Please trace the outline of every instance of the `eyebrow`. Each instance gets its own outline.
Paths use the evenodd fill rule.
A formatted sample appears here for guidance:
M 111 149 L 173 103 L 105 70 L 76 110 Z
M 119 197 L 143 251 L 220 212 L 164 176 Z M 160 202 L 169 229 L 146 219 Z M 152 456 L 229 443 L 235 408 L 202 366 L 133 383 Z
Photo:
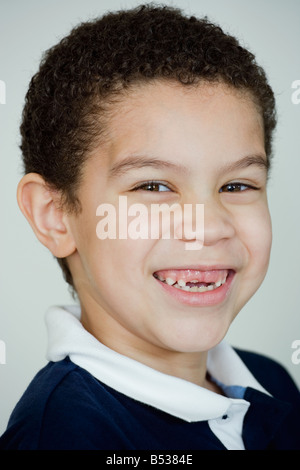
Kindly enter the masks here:
M 130 170 L 134 169 L 138 169 L 148 167 L 159 169 L 167 169 L 172 170 L 176 172 L 187 173 L 188 170 L 185 166 L 169 161 L 156 158 L 151 158 L 143 156 L 130 156 L 112 166 L 109 171 L 109 179 L 123 174 Z
M 157 158 L 151 158 L 144 156 L 129 156 L 111 167 L 109 171 L 109 178 L 113 178 L 121 175 L 130 170 L 148 167 L 159 169 L 168 169 L 183 174 L 188 174 L 188 169 L 183 165 L 166 160 L 162 160 Z M 246 156 L 235 162 L 226 164 L 219 168 L 219 173 L 228 173 L 240 169 L 244 169 L 253 165 L 260 167 L 267 171 L 269 170 L 269 162 L 265 155 L 261 154 L 255 154 Z
M 257 166 L 267 171 L 269 170 L 270 165 L 269 161 L 265 155 L 261 154 L 252 154 L 254 155 L 249 155 L 244 157 L 239 160 L 232 163 L 226 164 L 220 168 L 220 172 L 228 173 L 239 169 L 244 169 L 252 165 Z

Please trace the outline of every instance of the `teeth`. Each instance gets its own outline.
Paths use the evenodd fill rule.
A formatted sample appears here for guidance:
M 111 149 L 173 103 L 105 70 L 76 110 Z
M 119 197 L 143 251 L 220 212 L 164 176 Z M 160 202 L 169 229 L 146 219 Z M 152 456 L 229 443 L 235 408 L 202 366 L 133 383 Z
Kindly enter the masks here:
M 191 286 L 189 290 L 192 292 L 198 292 L 199 288 L 197 286 L 193 286 L 192 288 Z
M 179 279 L 177 282 L 173 279 L 168 277 L 169 278 L 164 279 L 162 276 L 158 275 L 156 277 L 161 281 L 166 283 L 169 285 L 182 290 L 189 292 L 203 292 L 215 290 L 225 283 L 226 281 L 227 276 L 221 281 L 219 281 L 215 283 L 211 283 L 210 285 L 197 287 L 198 286 L 187 286 L 185 281 L 183 279 Z M 196 283 L 199 281 L 197 280 L 191 280 L 190 283 Z
M 200 286 L 202 287 L 196 287 L 197 291 L 200 292 L 205 292 L 209 290 L 208 288 L 209 286 L 208 287 L 204 286 Z

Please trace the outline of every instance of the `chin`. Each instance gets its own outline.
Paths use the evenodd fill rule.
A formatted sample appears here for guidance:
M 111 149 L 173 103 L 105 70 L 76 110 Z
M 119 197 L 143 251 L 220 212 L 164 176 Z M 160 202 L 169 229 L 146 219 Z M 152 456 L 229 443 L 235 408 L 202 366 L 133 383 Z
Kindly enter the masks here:
M 167 349 L 181 353 L 195 353 L 206 352 L 213 348 L 223 340 L 228 330 L 230 325 L 214 327 L 213 326 L 207 327 L 200 327 L 196 328 L 193 325 L 179 330 L 171 335 L 170 328 L 167 337 L 163 338 L 163 343 Z

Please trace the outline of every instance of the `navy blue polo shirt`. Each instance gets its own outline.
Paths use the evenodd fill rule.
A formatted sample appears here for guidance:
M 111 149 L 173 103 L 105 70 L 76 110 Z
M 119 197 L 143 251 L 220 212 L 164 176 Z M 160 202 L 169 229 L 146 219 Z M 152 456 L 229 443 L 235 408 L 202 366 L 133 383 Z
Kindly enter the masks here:
M 284 368 L 269 358 L 253 353 L 222 348 L 221 352 L 244 364 L 239 370 L 240 384 L 225 384 L 224 391 L 237 393 L 242 400 L 222 397 L 212 400 L 213 407 L 222 406 L 211 419 L 205 419 L 205 413 L 210 403 L 204 401 L 214 393 L 195 389 L 195 385 L 164 375 L 124 358 L 124 363 L 114 351 L 101 357 L 88 351 L 88 345 L 91 339 L 74 317 L 65 316 L 65 323 L 60 321 L 62 312 L 58 311 L 50 321 L 56 325 L 52 335 L 50 353 L 54 358 L 35 377 L 12 413 L 7 429 L 0 439 L 0 449 L 135 450 L 223 450 L 239 442 L 238 435 L 227 439 L 226 433 L 236 433 L 236 427 L 230 425 L 230 419 L 234 420 L 242 409 L 241 438 L 245 449 L 300 449 L 300 396 L 299 391 Z M 128 379 L 129 384 L 124 394 L 117 381 L 121 375 Z M 167 386 L 169 379 L 176 382 L 182 393 L 176 397 L 176 391 Z M 212 371 L 218 369 L 213 351 L 208 364 Z M 248 371 L 253 378 L 253 386 L 245 386 Z M 147 382 L 145 400 L 141 398 L 144 380 Z M 150 387 L 152 378 L 161 381 L 160 388 L 153 382 L 153 392 Z M 143 376 L 144 367 L 147 373 L 140 382 L 139 370 Z M 66 351 L 72 344 L 73 349 L 68 356 Z M 229 411 L 224 414 L 223 405 L 228 406 Z M 59 318 L 59 324 L 53 322 L 53 318 Z M 199 407 L 193 417 L 193 407 Z M 192 401 L 192 411 L 187 407 Z M 83 349 L 80 355 L 80 342 Z M 91 354 L 90 361 L 85 360 Z M 100 376 L 103 371 L 103 381 Z M 245 374 L 243 379 L 243 366 Z
M 120 393 L 100 382 L 89 373 L 66 358 L 62 361 L 50 363 L 38 373 L 18 404 L 11 417 L 8 428 L 0 440 L 0 449 L 97 450 L 225 450 L 224 446 L 211 431 L 206 421 L 194 422 L 190 423 L 135 400 Z M 251 405 L 245 417 L 243 429 L 243 437 L 246 449 L 300 449 L 299 413 L 297 392 L 292 385 L 284 370 L 279 370 L 276 381 L 272 373 L 278 372 L 278 366 L 268 359 L 249 353 L 240 352 L 241 357 L 263 375 L 271 376 L 271 387 L 279 399 L 268 396 L 253 389 L 246 390 L 245 398 L 250 401 Z M 280 399 L 283 395 L 285 400 Z

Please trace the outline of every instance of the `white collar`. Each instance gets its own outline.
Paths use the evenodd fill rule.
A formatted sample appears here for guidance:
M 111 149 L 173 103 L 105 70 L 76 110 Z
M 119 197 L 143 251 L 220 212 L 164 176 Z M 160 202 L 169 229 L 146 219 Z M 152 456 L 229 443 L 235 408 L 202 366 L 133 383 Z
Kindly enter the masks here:
M 72 362 L 85 369 L 96 378 L 105 384 L 125 395 L 189 422 L 207 420 L 218 418 L 225 414 L 233 404 L 248 404 L 245 400 L 229 398 L 212 392 L 185 380 L 159 372 L 139 362 L 115 352 L 102 344 L 96 338 L 86 331 L 80 322 L 80 306 L 51 307 L 46 314 L 46 321 L 49 340 L 47 354 L 47 359 L 54 362 L 60 361 L 69 356 Z M 267 393 L 256 380 L 231 346 L 223 341 L 209 352 L 207 366 L 210 374 L 225 385 L 238 385 L 244 387 L 251 387 L 261 391 Z

